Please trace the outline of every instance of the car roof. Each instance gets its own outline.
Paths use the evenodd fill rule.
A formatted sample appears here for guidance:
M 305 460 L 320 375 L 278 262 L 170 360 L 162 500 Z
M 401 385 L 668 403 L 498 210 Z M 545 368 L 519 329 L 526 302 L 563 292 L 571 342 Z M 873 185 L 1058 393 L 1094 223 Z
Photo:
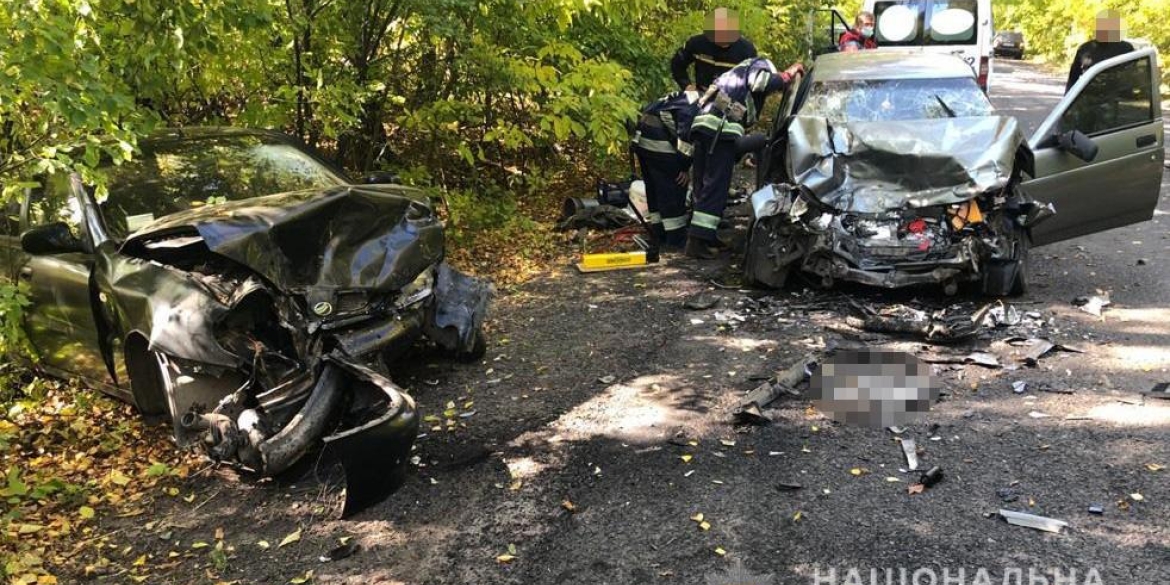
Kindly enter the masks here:
M 882 50 L 866 50 L 852 52 L 824 54 L 815 60 L 814 75 L 817 81 L 904 79 L 975 78 L 973 70 L 964 60 L 956 56 L 918 51 Z

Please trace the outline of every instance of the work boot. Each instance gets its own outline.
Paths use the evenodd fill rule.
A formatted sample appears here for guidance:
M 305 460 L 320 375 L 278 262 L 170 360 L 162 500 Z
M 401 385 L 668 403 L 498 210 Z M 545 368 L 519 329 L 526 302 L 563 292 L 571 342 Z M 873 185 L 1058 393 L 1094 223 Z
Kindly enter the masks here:
M 686 257 L 696 259 L 706 260 L 715 259 L 717 256 L 717 251 L 713 250 L 707 241 L 690 236 L 687 240 L 684 253 Z

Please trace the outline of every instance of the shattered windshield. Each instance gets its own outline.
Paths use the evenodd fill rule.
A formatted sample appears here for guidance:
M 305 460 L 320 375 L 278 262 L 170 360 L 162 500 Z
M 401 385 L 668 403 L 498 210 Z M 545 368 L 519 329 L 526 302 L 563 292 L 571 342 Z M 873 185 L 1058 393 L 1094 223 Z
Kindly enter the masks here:
M 294 145 L 272 137 L 252 135 L 240 135 L 177 140 L 144 145 L 142 154 L 129 162 L 103 169 L 107 181 L 108 195 L 100 205 L 110 236 L 119 240 L 159 218 L 173 213 L 203 206 L 280 193 L 316 188 L 324 188 L 346 184 L 344 179 L 322 163 Z
M 822 81 L 814 84 L 800 115 L 823 117 L 836 124 L 861 121 L 896 121 L 958 117 L 979 117 L 991 115 L 994 109 L 973 78 L 945 78 L 938 79 L 844 80 Z

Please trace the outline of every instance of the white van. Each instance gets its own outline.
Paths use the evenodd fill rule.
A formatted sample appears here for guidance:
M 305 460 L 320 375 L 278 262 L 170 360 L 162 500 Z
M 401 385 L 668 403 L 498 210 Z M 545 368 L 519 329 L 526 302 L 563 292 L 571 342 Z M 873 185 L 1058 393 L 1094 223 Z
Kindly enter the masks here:
M 994 29 L 991 0 L 864 0 L 863 9 L 875 15 L 878 50 L 915 48 L 923 51 L 956 55 L 962 57 L 975 71 L 979 85 L 986 91 L 991 72 Z M 853 16 L 843 15 L 851 24 Z

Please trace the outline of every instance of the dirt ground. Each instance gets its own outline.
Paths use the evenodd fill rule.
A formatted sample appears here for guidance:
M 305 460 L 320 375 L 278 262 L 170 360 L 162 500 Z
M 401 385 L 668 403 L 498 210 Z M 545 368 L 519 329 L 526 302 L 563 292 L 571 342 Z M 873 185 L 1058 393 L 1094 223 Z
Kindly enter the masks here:
M 813 583 L 818 571 L 860 569 L 869 584 L 870 570 L 929 568 L 936 573 L 987 570 L 996 584 L 1014 569 L 1076 571 L 1078 584 L 1093 569 L 1104 584 L 1150 584 L 1170 581 L 1170 402 L 1143 398 L 1138 392 L 1170 378 L 1170 264 L 1165 201 L 1153 222 L 1036 250 L 1032 293 L 1014 303 L 1019 310 L 1039 312 L 1044 336 L 1085 351 L 1047 355 L 1034 367 L 939 366 L 945 393 L 929 414 L 903 431 L 922 448 L 922 467 L 942 466 L 946 479 L 918 496 L 906 492 L 919 473 L 905 473 L 901 448 L 890 431 L 835 424 L 812 409 L 807 397 L 783 397 L 765 412 L 775 420 L 770 426 L 735 426 L 731 414 L 741 396 L 799 356 L 836 338 L 921 353 L 922 343 L 863 333 L 850 325 L 845 299 L 946 304 L 939 290 L 918 290 L 889 296 L 854 287 L 821 293 L 796 286 L 775 293 L 726 288 L 733 260 L 703 263 L 672 257 L 652 269 L 582 276 L 567 268 L 537 279 L 494 303 L 489 353 L 481 363 L 458 364 L 419 354 L 397 378 L 427 414 L 454 408 L 465 415 L 453 429 L 427 422 L 417 445 L 417 462 L 403 488 L 389 500 L 348 520 L 336 519 L 337 494 L 328 469 L 309 470 L 295 480 L 260 483 L 222 468 L 197 475 L 182 490 L 194 498 L 161 498 L 147 517 L 103 520 L 111 554 L 150 555 L 151 583 L 285 583 L 312 575 L 312 583 L 500 584 L 727 583 L 736 569 L 742 582 Z M 1000 64 L 996 101 L 1035 126 L 1034 104 L 1055 102 L 1054 81 L 1033 66 Z M 1058 535 L 1011 525 L 991 514 L 1002 507 L 1057 518 L 1071 525 Z M 1079 311 L 1070 300 L 1107 289 L 1114 303 L 1100 318 Z M 345 536 L 360 546 L 355 555 L 331 563 L 319 560 Z M 683 303 L 701 293 L 721 299 L 711 310 L 687 311 Z M 998 331 L 955 351 L 984 348 L 1009 333 Z M 220 528 L 225 555 L 194 544 L 216 542 Z M 119 583 L 123 576 L 71 577 Z M 1023 394 L 1013 392 L 1012 381 L 1030 383 Z M 1102 504 L 1104 515 L 1089 514 L 1090 504 Z M 300 540 L 277 546 L 299 528 Z

